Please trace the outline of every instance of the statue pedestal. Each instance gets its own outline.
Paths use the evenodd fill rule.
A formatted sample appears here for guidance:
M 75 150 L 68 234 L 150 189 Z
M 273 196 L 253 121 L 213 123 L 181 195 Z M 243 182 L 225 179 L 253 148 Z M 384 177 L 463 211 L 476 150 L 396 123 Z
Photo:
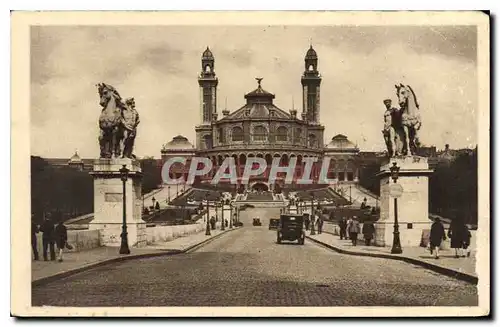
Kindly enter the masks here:
M 382 165 L 378 175 L 380 178 L 380 219 L 375 225 L 375 245 L 392 247 L 394 227 L 394 199 L 389 193 L 389 185 L 394 183 L 391 177 L 390 168 L 395 161 L 400 168 L 397 183 L 403 187 L 403 194 L 397 199 L 398 205 L 398 220 L 401 244 L 404 253 L 404 247 L 412 246 L 420 246 L 422 237 L 423 230 L 430 229 L 431 223 L 428 216 L 428 182 L 429 176 L 432 172 L 425 157 L 412 156 L 406 157 L 391 158 L 387 163 Z
M 101 244 L 107 246 L 120 246 L 123 220 L 123 184 L 119 170 L 125 165 L 129 169 L 128 178 L 125 183 L 126 197 L 126 216 L 128 239 L 129 247 L 141 247 L 146 246 L 147 237 L 146 234 L 146 225 L 142 219 L 142 202 L 141 179 L 142 175 L 139 162 L 128 158 L 119 158 L 117 159 L 99 159 L 95 160 L 93 170 L 90 174 L 94 177 L 94 219 L 89 225 L 89 229 L 99 229 Z

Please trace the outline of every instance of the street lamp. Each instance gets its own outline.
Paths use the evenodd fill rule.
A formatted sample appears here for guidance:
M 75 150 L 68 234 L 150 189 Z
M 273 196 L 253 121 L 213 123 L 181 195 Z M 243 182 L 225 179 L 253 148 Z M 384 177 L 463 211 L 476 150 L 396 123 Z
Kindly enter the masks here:
M 391 251 L 392 254 L 401 254 L 402 252 L 399 229 L 398 218 L 398 216 L 397 197 L 394 197 L 394 222 L 393 243 Z M 394 162 L 392 167 L 390 167 L 391 174 L 392 180 L 393 178 L 394 183 L 397 183 L 400 167 L 398 167 L 396 162 Z
M 315 219 L 314 212 L 313 214 L 314 208 L 314 193 L 311 193 L 311 220 L 310 218 L 311 224 L 311 230 L 310 235 L 316 235 L 314 227 Z
M 156 200 L 154 196 L 152 197 L 153 207 L 153 212 L 155 209 Z
M 170 184 L 168 187 L 168 202 L 169 204 L 171 199 L 170 194 Z
M 130 254 L 130 250 L 128 244 L 126 217 L 126 182 L 128 178 L 129 169 L 126 168 L 126 165 L 122 165 L 124 166 L 119 170 L 123 186 L 123 220 L 122 224 L 121 243 L 119 254 Z
M 221 225 L 222 223 L 221 230 L 224 231 L 225 229 L 224 212 L 224 199 L 221 199 Z
M 207 212 L 206 227 L 206 236 L 210 236 L 211 234 L 210 230 L 209 217 L 209 193 L 207 193 L 206 196 L 206 208 Z
M 233 223 L 232 225 L 233 219 L 233 205 L 234 204 L 230 203 L 230 211 L 229 224 L 229 228 L 232 229 L 233 227 Z

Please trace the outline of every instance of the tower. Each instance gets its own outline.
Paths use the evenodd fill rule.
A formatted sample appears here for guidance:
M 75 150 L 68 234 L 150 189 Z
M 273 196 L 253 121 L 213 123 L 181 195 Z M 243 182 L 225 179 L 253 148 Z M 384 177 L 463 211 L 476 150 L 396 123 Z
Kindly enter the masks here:
M 210 124 L 213 121 L 217 120 L 217 97 L 216 99 L 217 91 L 218 79 L 216 76 L 214 69 L 214 56 L 208 47 L 203 53 L 201 59 L 202 69 L 198 79 L 200 90 L 200 103 L 201 121 L 202 125 Z
M 301 81 L 303 88 L 303 117 L 309 122 L 313 124 L 319 124 L 320 120 L 319 118 L 320 108 L 320 91 L 321 77 L 318 70 L 318 58 L 316 52 L 311 45 L 305 56 L 305 69 Z

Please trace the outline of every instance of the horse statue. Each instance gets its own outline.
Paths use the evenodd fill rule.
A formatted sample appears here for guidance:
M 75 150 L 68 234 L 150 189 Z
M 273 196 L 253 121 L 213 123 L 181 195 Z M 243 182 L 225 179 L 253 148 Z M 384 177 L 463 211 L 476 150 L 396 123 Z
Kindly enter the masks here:
M 421 127 L 421 117 L 419 111 L 419 105 L 415 94 L 410 85 L 405 85 L 401 84 L 395 86 L 399 104 L 402 111 L 402 125 L 404 132 L 405 151 L 407 156 L 415 155 L 420 143 L 418 137 L 418 132 Z
M 121 143 L 123 135 L 122 126 L 122 112 L 125 106 L 122 102 L 122 99 L 116 89 L 110 85 L 103 83 L 97 85 L 100 99 L 100 104 L 103 108 L 99 119 L 100 135 L 99 133 L 100 158 L 106 158 L 119 157 L 121 153 Z

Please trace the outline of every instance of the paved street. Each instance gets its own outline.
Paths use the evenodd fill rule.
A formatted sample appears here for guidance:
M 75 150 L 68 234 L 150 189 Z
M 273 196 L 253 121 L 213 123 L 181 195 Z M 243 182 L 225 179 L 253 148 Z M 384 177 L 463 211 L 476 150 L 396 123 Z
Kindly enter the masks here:
M 266 218 L 270 215 L 255 209 L 242 212 L 243 228 L 227 234 L 192 253 L 180 255 L 134 260 L 100 267 L 32 289 L 33 305 L 78 306 L 380 306 L 477 306 L 477 292 L 475 286 L 405 263 L 387 259 L 354 256 L 339 254 L 306 241 L 306 245 L 286 244 L 276 245 L 276 232 L 268 230 Z M 264 226 L 254 228 L 251 223 L 254 216 L 260 216 Z

